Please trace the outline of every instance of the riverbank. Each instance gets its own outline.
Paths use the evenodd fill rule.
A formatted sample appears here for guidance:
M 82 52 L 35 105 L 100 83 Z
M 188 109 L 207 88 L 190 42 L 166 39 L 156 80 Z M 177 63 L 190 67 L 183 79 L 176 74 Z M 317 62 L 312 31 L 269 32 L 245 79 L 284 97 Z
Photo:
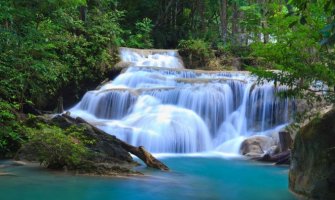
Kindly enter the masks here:
M 76 176 L 83 176 L 104 177 L 108 177 L 123 178 L 137 176 L 144 176 L 144 174 L 138 171 L 122 170 L 123 169 L 134 169 L 136 166 L 128 164 L 122 164 L 124 165 L 119 164 L 118 166 L 121 170 L 110 170 L 109 173 L 105 170 L 104 173 L 98 173 L 94 172 L 90 173 L 88 172 L 86 173 L 82 171 L 78 170 L 69 170 L 65 168 L 61 170 L 50 169 L 45 167 L 38 162 L 34 161 L 22 160 L 18 161 L 13 159 L 3 159 L 1 160 L 0 161 L 0 176 L 21 176 L 20 173 L 16 173 L 19 169 L 20 168 L 24 168 L 33 170 L 37 173 L 49 173 L 61 175 Z

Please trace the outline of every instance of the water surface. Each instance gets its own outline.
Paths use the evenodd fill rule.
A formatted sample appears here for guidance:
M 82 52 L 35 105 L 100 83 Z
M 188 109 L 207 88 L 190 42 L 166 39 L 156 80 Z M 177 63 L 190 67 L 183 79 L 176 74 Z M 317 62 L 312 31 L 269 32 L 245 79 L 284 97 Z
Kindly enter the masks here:
M 0 169 L 2 171 L 15 173 L 18 176 L 0 176 L 0 188 L 1 200 L 40 200 L 38 199 L 53 200 L 67 199 L 76 200 L 96 200 L 119 199 L 126 200 L 134 199 L 139 200 L 143 199 L 147 200 L 172 199 L 214 199 L 237 200 L 291 200 L 295 199 L 293 195 L 289 193 L 288 189 L 287 167 L 279 167 L 241 160 L 234 160 L 215 157 L 201 157 L 180 156 L 160 158 L 171 168 L 171 172 L 162 172 L 139 167 L 138 170 L 140 170 L 147 176 L 141 177 L 118 178 L 102 177 L 76 176 L 53 172 L 34 167 L 29 167 L 25 166 L 5 168 Z

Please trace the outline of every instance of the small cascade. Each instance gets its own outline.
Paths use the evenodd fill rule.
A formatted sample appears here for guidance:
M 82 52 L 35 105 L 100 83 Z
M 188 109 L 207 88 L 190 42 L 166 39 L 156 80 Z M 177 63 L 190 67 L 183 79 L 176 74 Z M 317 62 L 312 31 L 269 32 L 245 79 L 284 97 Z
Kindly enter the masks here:
M 128 62 L 134 64 L 131 66 L 154 66 L 159 67 L 180 68 L 184 68 L 183 63 L 177 51 L 175 50 L 148 50 L 140 49 L 124 48 L 120 48 L 120 56 L 122 61 L 124 62 Z
M 213 72 L 197 70 L 185 70 L 177 52 L 172 50 L 137 50 L 126 48 L 121 48 L 120 53 L 122 61 L 133 63 L 126 70 L 112 81 L 108 82 L 97 90 L 87 92 L 82 99 L 74 108 L 70 109 L 71 115 L 82 117 L 107 132 L 135 146 L 145 146 L 149 151 L 159 153 L 187 153 L 209 151 L 219 151 L 233 153 L 238 153 L 239 147 L 244 138 L 257 134 L 264 135 L 269 134 L 278 127 L 283 127 L 290 121 L 294 106 L 294 101 L 290 99 L 281 99 L 276 96 L 277 92 L 286 89 L 282 87 L 276 87 L 271 82 L 261 85 L 256 85 L 256 78 L 245 72 Z

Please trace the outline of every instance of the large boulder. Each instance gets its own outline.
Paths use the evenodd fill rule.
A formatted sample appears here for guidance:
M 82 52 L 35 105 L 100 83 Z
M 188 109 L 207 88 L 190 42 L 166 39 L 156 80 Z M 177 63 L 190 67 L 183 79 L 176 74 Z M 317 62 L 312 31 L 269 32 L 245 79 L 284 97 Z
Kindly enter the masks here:
M 297 133 L 292 151 L 291 160 L 291 165 L 289 175 L 289 186 L 292 191 L 309 199 L 319 199 L 326 200 L 335 199 L 335 110 L 333 109 L 322 117 L 312 120 Z
M 89 157 L 81 163 L 76 172 L 87 174 L 110 175 L 121 175 L 140 174 L 137 172 L 133 171 L 133 167 L 139 165 L 138 163 L 134 161 L 129 153 L 122 146 L 121 141 L 114 136 L 110 135 L 92 127 L 91 125 L 82 122 L 78 122 L 74 119 L 65 116 L 68 115 L 58 115 L 52 118 L 44 117 L 39 117 L 34 120 L 30 125 L 38 123 L 45 123 L 51 125 L 57 126 L 65 130 L 66 129 L 72 126 L 77 127 L 77 129 L 82 131 L 83 136 L 90 141 L 85 146 L 89 152 Z M 16 159 L 22 160 L 33 161 L 40 161 L 35 149 L 33 145 L 24 145 L 17 154 Z M 23 162 L 15 162 L 17 165 Z M 63 169 L 67 170 L 67 166 Z
M 257 135 L 256 136 L 252 136 L 244 140 L 241 145 L 240 149 L 240 153 L 243 155 L 249 156 L 252 157 L 259 157 L 265 153 L 267 151 L 273 146 L 275 145 L 273 138 L 267 136 Z

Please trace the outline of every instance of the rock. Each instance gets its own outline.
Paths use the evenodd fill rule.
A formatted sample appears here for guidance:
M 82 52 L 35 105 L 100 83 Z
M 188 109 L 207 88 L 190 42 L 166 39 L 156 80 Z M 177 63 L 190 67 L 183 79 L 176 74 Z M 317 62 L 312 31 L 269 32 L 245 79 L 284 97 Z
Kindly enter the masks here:
M 100 90 L 102 86 L 109 82 L 111 80 L 107 78 L 101 82 L 96 88 L 96 90 Z
M 240 148 L 240 153 L 243 155 L 255 157 L 259 157 L 261 156 L 274 145 L 274 141 L 271 137 L 265 136 L 258 135 L 247 138 L 243 141 Z
M 291 163 L 289 175 L 289 186 L 292 191 L 309 199 L 335 199 L 335 110 L 333 109 L 320 118 L 314 119 L 301 129 L 298 132 L 295 138 L 291 158 Z
M 279 142 L 279 132 L 276 131 L 269 134 L 269 136 L 273 138 L 274 141 L 277 145 Z
M 118 139 L 114 136 L 112 136 L 95 127 L 87 122 L 83 119 L 79 117 L 78 117 L 74 120 L 78 123 L 80 123 L 85 126 L 86 126 L 86 129 L 91 130 L 85 134 L 88 135 L 96 134 L 96 136 L 100 139 L 96 142 L 95 146 L 100 148 L 99 149 L 112 148 L 113 151 L 109 151 L 109 149 L 105 152 L 117 152 L 122 153 L 122 156 L 126 154 L 123 153 L 131 153 L 139 158 L 149 167 L 157 169 L 164 171 L 168 171 L 169 169 L 167 166 L 158 160 L 147 151 L 145 149 L 143 146 L 137 147 L 130 145 L 123 141 Z M 124 160 L 125 160 L 129 162 L 133 161 L 131 157 L 122 157 L 119 159 Z M 110 156 L 116 157 L 120 154 L 114 154 Z M 107 143 L 100 145 L 99 143 L 107 141 Z M 109 147 L 106 146 L 105 144 L 109 144 Z M 68 118 L 70 118 L 69 115 Z M 65 116 L 67 115 L 62 115 Z
M 267 152 L 267 154 L 271 155 L 272 156 L 277 154 L 280 153 L 280 147 L 276 145 L 275 145 L 271 147 L 270 148 Z
M 246 153 L 245 156 L 249 157 L 249 158 L 257 160 L 262 158 L 262 154 L 253 152 L 248 152 L 250 153 Z
M 116 165 L 111 163 L 94 163 L 93 166 L 92 171 L 88 170 L 80 172 L 82 174 L 86 174 L 91 175 L 89 174 L 96 175 L 101 175 L 116 176 L 120 176 L 139 175 L 143 175 L 142 173 L 131 170 L 131 166 L 120 165 Z
M 74 122 L 67 118 L 61 115 L 57 115 L 55 116 L 51 119 L 51 121 L 52 123 L 57 126 L 63 129 L 67 128 L 74 124 Z
M 96 130 L 89 125 L 81 122 L 79 122 L 74 119 L 64 114 L 62 115 L 57 115 L 53 118 L 48 120 L 47 124 L 54 125 L 59 127 L 65 129 L 71 126 L 78 126 L 82 130 L 84 135 L 93 142 L 85 145 L 90 152 L 89 158 L 80 166 L 78 170 L 83 174 L 95 174 L 100 175 L 104 172 L 106 173 L 103 175 L 110 175 L 117 174 L 117 171 L 123 172 L 123 176 L 127 172 L 134 174 L 132 170 L 133 167 L 139 164 L 133 160 L 131 156 L 121 145 L 118 139 L 114 136 L 107 134 L 102 133 Z M 35 151 L 24 145 L 20 150 L 16 158 L 20 160 L 34 161 L 38 161 L 38 155 L 35 154 Z M 103 171 L 99 165 L 101 163 L 103 163 L 107 166 L 114 166 L 112 167 L 104 167 Z M 16 162 L 16 164 L 24 164 L 21 162 Z M 119 170 L 114 170 L 117 168 Z
M 275 164 L 276 165 L 290 165 L 291 161 L 290 159 L 291 157 L 291 151 L 289 150 L 285 152 L 282 152 L 276 156 L 279 158 Z
M 132 163 L 133 161 L 132 157 L 130 155 L 127 151 L 122 148 L 120 143 L 116 137 L 111 135 L 98 133 L 89 125 L 84 123 L 81 123 L 77 125 L 84 128 L 84 134 L 95 140 L 94 144 L 89 145 L 89 148 L 94 152 L 94 156 L 92 158 L 93 161 L 98 162 L 104 163 L 105 162 L 114 162 L 121 163 L 128 162 Z
M 120 69 L 125 68 L 126 68 L 132 65 L 134 63 L 129 62 L 122 61 L 118 62 L 115 66 L 117 68 L 122 68 Z
M 61 114 L 63 115 L 58 115 L 51 119 L 48 124 L 55 125 L 65 129 L 71 126 L 76 126 L 83 131 L 82 133 L 90 142 L 84 145 L 88 148 L 90 153 L 89 157 L 82 161 L 76 170 L 82 174 L 111 175 L 126 175 L 141 174 L 134 171 L 133 172 L 132 167 L 140 165 L 134 161 L 130 154 L 131 153 L 142 159 L 146 166 L 165 171 L 169 170 L 168 167 L 155 158 L 142 147 L 135 147 L 124 142 L 112 135 L 108 134 L 85 121 L 85 120 L 79 117 L 73 118 L 67 114 Z M 17 158 L 32 161 L 38 161 L 38 156 L 34 154 L 33 150 L 26 146 L 24 146 L 19 152 Z M 66 172 L 67 166 L 62 166 Z

